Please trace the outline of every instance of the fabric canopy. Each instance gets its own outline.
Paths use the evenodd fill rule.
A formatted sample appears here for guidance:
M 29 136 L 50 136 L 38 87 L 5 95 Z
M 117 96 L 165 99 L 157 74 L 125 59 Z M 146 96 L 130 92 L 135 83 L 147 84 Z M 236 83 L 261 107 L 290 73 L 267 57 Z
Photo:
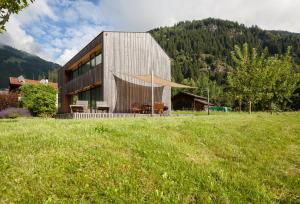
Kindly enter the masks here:
M 192 87 L 185 85 L 180 84 L 166 80 L 154 75 L 153 78 L 153 83 L 159 85 L 163 86 L 167 86 L 177 88 L 195 88 L 197 87 Z M 150 75 L 129 75 L 134 78 L 148 83 L 152 83 L 152 76 Z

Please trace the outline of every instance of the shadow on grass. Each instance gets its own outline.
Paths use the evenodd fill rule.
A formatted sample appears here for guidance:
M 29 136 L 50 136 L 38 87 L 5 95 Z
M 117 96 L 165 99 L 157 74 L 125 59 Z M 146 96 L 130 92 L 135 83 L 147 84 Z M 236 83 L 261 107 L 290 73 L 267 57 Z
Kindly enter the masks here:
M 13 123 L 19 121 L 16 119 L 0 119 L 0 123 Z

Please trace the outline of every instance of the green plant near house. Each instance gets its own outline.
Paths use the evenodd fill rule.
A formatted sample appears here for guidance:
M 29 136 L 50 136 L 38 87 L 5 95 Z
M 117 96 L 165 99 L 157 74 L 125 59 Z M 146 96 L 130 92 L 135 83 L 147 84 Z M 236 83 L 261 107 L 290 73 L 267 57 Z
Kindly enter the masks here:
M 28 108 L 32 113 L 35 116 L 49 117 L 54 115 L 56 111 L 56 105 L 55 107 L 56 99 L 56 90 L 52 87 L 48 85 L 40 84 L 34 85 L 30 84 L 26 84 L 21 87 L 21 102 L 22 106 Z

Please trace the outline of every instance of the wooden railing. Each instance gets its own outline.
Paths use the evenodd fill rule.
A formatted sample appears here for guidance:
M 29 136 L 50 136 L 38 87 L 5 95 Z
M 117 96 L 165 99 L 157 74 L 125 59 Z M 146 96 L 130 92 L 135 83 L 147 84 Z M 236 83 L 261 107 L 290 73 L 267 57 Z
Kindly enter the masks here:
M 103 79 L 103 66 L 101 63 L 94 68 L 83 74 L 77 77 L 66 83 L 66 85 L 65 89 L 68 94 L 74 93 L 86 87 L 92 86 L 96 84 L 102 83 Z

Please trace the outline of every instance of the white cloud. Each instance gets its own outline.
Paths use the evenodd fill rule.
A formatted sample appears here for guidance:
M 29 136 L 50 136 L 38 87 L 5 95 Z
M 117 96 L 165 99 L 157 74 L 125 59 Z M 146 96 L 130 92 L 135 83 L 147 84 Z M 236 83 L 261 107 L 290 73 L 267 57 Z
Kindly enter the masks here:
M 18 15 L 12 15 L 9 20 L 6 26 L 6 32 L 0 35 L 0 43 L 6 44 L 12 46 L 16 48 L 39 56 L 47 60 L 54 60 L 55 49 L 51 47 L 43 46 L 36 42 L 32 34 L 39 35 L 45 35 L 46 31 L 42 30 L 39 26 L 36 25 L 36 22 L 41 20 L 45 16 L 53 20 L 57 20 L 57 18 L 52 11 L 45 0 L 38 0 L 33 4 L 32 4 Z M 28 24 L 31 26 L 29 33 L 22 27 Z
M 146 31 L 161 26 L 172 25 L 179 21 L 186 20 L 201 19 L 211 17 L 233 20 L 250 26 L 256 24 L 260 27 L 266 29 L 276 29 L 300 32 L 300 25 L 298 21 L 300 14 L 298 11 L 300 4 L 300 0 L 192 0 L 102 0 L 78 0 L 74 1 L 68 0 L 37 0 L 17 15 L 13 15 L 7 25 L 7 32 L 0 35 L 0 43 L 4 43 L 39 56 L 45 59 L 57 62 L 62 65 L 70 59 L 91 40 L 103 30 Z
M 25 31 L 20 27 L 20 22 L 13 16 L 12 16 L 9 21 L 9 22 L 6 26 L 7 32 L 3 33 L 0 39 L 0 42 L 5 44 L 7 43 L 12 45 L 16 47 L 21 47 L 25 49 L 27 47 L 25 46 L 31 44 L 35 41 L 34 40 L 31 36 L 27 35 Z
M 66 33 L 67 33 L 64 38 L 60 38 L 60 37 L 54 39 L 50 44 L 54 47 L 58 47 L 66 50 L 58 57 L 57 62 L 63 65 L 64 64 L 69 60 L 78 52 L 89 42 L 93 39 L 103 30 L 105 30 L 105 27 L 97 26 L 95 25 L 81 24 L 73 28 L 68 28 L 66 29 Z
M 48 4 L 48 0 L 37 0 L 32 4 L 31 4 L 17 15 L 15 15 L 22 25 L 22 26 L 29 25 L 36 23 L 41 23 L 39 22 L 43 21 L 43 18 L 46 17 L 54 21 L 58 21 L 59 19 L 60 18 L 56 15 L 55 15 L 53 11 Z
M 67 60 L 72 58 L 78 51 L 78 49 L 74 48 L 72 49 L 65 49 L 63 53 L 61 54 L 57 60 L 58 63 L 62 64 L 66 63 Z
M 7 32 L 1 35 L 0 39 L 0 43 L 9 45 L 18 49 L 28 52 L 32 54 L 37 54 L 41 57 L 45 59 L 49 60 L 52 58 L 51 53 L 44 49 L 43 48 L 42 46 L 35 42 L 33 37 L 29 35 L 21 28 L 20 23 L 13 15 L 10 19 L 10 21 L 7 25 Z
M 125 0 L 103 0 L 101 3 L 101 12 L 106 21 L 111 22 L 116 29 L 145 31 L 160 26 L 175 24 L 173 23 L 184 20 L 201 19 L 211 17 L 222 18 L 236 21 L 250 25 L 256 24 L 261 27 L 267 29 L 279 29 L 300 32 L 300 25 L 298 22 L 299 17 L 300 1 L 298 0 L 240 0 L 184 0 L 186 1 L 178 0 Z

